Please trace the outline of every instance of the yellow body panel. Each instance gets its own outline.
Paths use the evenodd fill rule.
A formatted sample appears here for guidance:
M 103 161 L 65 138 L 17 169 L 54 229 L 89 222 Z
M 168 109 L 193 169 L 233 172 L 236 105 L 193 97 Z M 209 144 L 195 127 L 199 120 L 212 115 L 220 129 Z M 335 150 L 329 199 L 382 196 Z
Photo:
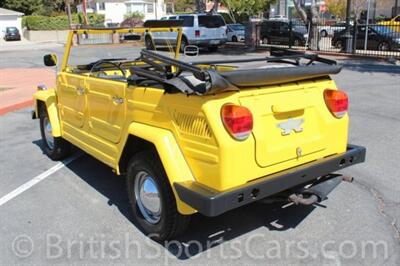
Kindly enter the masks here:
M 48 113 L 51 125 L 52 125 L 52 133 L 54 137 L 60 137 L 61 135 L 60 121 L 59 117 L 59 113 L 57 109 L 57 97 L 54 89 L 51 89 L 47 90 L 38 91 L 34 94 L 34 98 L 35 108 L 36 117 L 39 117 L 38 102 L 39 101 L 45 103 Z
M 348 115 L 340 119 L 335 118 L 326 107 L 323 97 L 324 89 L 336 89 L 334 82 L 328 77 L 307 81 L 262 87 L 249 88 L 238 91 L 225 92 L 213 95 L 195 96 L 188 96 L 181 93 L 167 93 L 161 88 L 140 87 L 129 85 L 125 82 L 94 77 L 83 74 L 78 75 L 69 72 L 67 64 L 68 58 L 64 58 L 63 67 L 57 78 L 57 90 L 39 91 L 35 94 L 35 99 L 45 102 L 49 112 L 54 136 L 61 136 L 75 145 L 111 167 L 119 174 L 125 170 L 118 167 L 129 135 L 133 135 L 154 144 L 167 174 L 171 185 L 175 182 L 195 181 L 212 190 L 223 191 L 242 185 L 250 181 L 315 160 L 346 151 L 348 126 Z M 229 135 L 222 122 L 220 115 L 221 107 L 227 103 L 232 103 L 248 107 L 253 114 L 254 128 L 252 135 L 244 141 L 235 140 Z M 304 119 L 304 131 L 283 136 L 277 124 L 291 119 Z M 175 193 L 179 212 L 189 214 L 196 211 L 183 203 Z M 221 67 L 220 71 L 230 71 L 234 67 Z M 298 149 L 303 150 L 299 156 Z M 72 41 L 72 33 L 68 41 Z M 116 98 L 121 100 L 116 104 Z

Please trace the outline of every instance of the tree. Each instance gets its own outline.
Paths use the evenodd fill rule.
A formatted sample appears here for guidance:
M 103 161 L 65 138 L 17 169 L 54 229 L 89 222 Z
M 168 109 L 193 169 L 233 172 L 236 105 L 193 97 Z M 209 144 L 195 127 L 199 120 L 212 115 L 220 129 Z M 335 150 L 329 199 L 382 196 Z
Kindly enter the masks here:
M 195 10 L 195 1 L 191 0 L 175 0 L 173 1 L 174 5 L 175 11 L 182 12 L 191 12 Z
M 344 19 L 346 15 L 346 0 L 325 0 L 326 5 L 329 12 L 330 13 L 334 15 L 335 15 L 335 17 L 342 19 Z
M 319 21 L 319 14 L 316 3 L 316 0 L 311 0 L 311 5 L 308 11 L 305 6 L 304 1 L 298 0 L 293 0 L 296 10 L 299 15 L 299 16 L 306 26 L 309 26 L 309 48 L 312 50 L 319 50 L 319 33 L 317 25 L 318 19 Z
M 236 15 L 241 15 L 245 14 L 250 17 L 251 16 L 258 15 L 269 9 L 270 5 L 274 3 L 278 0 L 222 0 L 221 2 L 233 13 Z
M 26 15 L 30 15 L 41 11 L 43 7 L 43 1 L 41 0 L 5 0 L 4 3 L 4 8 L 5 8 L 21 12 L 25 14 Z

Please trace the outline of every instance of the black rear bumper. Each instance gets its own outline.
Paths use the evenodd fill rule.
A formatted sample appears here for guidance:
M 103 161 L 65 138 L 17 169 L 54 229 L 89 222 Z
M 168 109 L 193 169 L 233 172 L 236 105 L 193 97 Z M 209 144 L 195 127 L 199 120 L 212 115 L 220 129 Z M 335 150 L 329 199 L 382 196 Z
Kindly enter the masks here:
M 216 216 L 225 212 L 250 203 L 275 194 L 300 185 L 309 183 L 321 176 L 324 176 L 333 172 L 365 161 L 366 149 L 360 146 L 349 145 L 346 152 L 321 159 L 296 167 L 281 172 L 266 176 L 232 189 L 221 192 L 216 191 L 205 188 L 196 182 L 189 182 L 173 183 L 178 195 L 181 200 L 204 215 L 209 216 Z

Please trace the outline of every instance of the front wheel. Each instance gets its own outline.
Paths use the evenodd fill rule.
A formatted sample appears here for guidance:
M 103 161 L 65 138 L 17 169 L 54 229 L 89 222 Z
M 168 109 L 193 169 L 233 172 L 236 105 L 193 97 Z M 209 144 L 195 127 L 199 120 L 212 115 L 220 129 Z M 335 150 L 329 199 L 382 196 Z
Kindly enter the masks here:
M 180 214 L 177 209 L 175 197 L 163 167 L 157 154 L 151 151 L 145 151 L 137 154 L 130 160 L 127 171 L 127 184 L 128 194 L 133 214 L 134 219 L 145 234 L 156 241 L 161 241 L 173 238 L 185 231 L 190 221 L 190 216 Z
M 235 36 L 232 37 L 232 42 L 238 42 L 238 38 Z
M 321 37 L 327 37 L 328 35 L 327 31 L 326 30 L 322 30 L 321 33 Z
M 70 155 L 71 151 L 71 144 L 62 138 L 60 137 L 54 137 L 52 133 L 52 126 L 46 109 L 41 107 L 40 118 L 40 126 L 43 148 L 45 154 L 53 160 L 60 160 Z

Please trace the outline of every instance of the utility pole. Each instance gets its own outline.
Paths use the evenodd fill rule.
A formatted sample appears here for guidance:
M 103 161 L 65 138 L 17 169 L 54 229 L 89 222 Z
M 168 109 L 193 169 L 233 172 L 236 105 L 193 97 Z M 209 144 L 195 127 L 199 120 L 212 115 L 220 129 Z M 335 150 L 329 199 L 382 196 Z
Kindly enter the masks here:
M 344 37 L 345 37 L 345 52 L 348 53 L 352 53 L 353 48 L 352 45 L 353 41 L 352 39 L 352 35 L 350 31 L 350 25 L 351 7 L 352 5 L 351 0 L 347 0 L 346 19 L 346 29 Z

